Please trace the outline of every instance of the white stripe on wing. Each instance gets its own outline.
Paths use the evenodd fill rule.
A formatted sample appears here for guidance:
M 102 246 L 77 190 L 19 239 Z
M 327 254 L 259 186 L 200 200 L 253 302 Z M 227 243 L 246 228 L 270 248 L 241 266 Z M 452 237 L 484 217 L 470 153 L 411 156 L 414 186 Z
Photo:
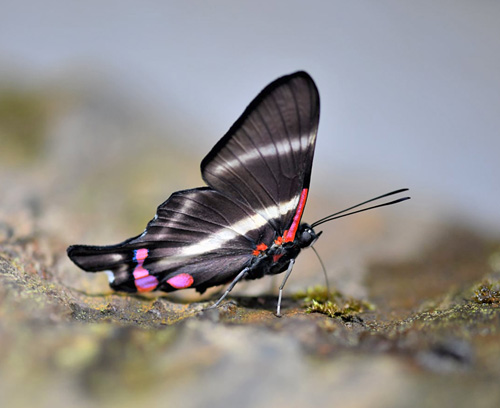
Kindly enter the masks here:
M 251 231 L 259 229 L 269 222 L 262 216 L 256 213 L 256 214 L 242 219 L 225 228 L 219 230 L 203 240 L 189 246 L 183 247 L 179 255 L 182 256 L 188 256 L 199 255 L 217 249 L 224 247 L 225 243 L 230 241 L 240 235 L 245 235 Z M 282 215 L 287 214 L 290 210 L 294 210 L 299 198 L 298 195 L 287 203 L 281 204 L 280 209 L 274 206 L 263 209 L 262 212 L 273 214 L 274 218 L 278 218 Z
M 210 169 L 210 171 L 213 175 L 217 175 L 221 173 L 226 172 L 228 167 L 234 169 L 253 161 L 263 158 L 270 158 L 289 155 L 291 151 L 298 152 L 302 151 L 302 149 L 306 149 L 308 145 L 314 144 L 315 138 L 308 134 L 298 138 L 283 140 L 263 146 L 259 146 L 258 149 L 252 149 L 237 155 L 237 158 L 231 160 L 223 159 L 224 160 L 222 165 L 217 165 Z

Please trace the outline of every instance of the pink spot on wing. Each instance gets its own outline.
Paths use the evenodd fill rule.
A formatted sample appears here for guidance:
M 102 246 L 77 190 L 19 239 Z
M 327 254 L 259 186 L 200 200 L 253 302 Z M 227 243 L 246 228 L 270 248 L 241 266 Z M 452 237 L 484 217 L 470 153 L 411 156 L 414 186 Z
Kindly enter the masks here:
M 144 292 L 154 290 L 158 284 L 158 280 L 155 276 L 149 275 L 149 271 L 143 267 L 143 264 L 148 255 L 149 251 L 150 250 L 143 248 L 134 251 L 134 260 L 137 264 L 133 271 L 133 275 L 135 280 L 135 286 L 139 292 Z
M 135 284 L 139 292 L 148 292 L 154 290 L 157 286 L 159 282 L 157 278 L 153 275 L 149 275 L 135 280 Z
M 192 276 L 186 273 L 182 273 L 173 277 L 166 281 L 171 285 L 171 286 L 177 289 L 182 289 L 190 287 L 193 284 L 194 280 Z
M 142 265 L 142 264 L 147 257 L 149 252 L 149 250 L 145 248 L 140 248 L 142 249 L 135 250 L 134 253 L 134 259 L 138 264 Z
M 134 270 L 133 273 L 134 277 L 136 280 L 144 277 L 149 275 L 149 274 L 148 270 L 143 267 L 142 265 L 138 265 Z

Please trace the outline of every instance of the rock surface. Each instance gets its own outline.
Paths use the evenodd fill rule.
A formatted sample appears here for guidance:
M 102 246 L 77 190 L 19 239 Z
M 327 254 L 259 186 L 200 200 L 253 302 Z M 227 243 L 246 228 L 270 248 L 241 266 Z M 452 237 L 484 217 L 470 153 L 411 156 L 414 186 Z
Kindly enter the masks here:
M 400 407 L 469 406 L 496 407 L 500 399 L 500 278 L 495 247 L 476 238 L 477 263 L 468 265 L 469 274 L 461 270 L 462 282 L 450 281 L 448 285 L 417 290 L 411 302 L 403 302 L 409 276 L 419 275 L 427 280 L 425 266 L 421 262 L 374 267 L 368 283 L 378 301 L 374 306 L 337 294 L 332 298 L 337 307 L 329 310 L 324 288 L 312 288 L 309 293 L 285 298 L 283 318 L 274 317 L 276 296 L 232 297 L 217 310 L 202 311 L 210 302 L 180 302 L 164 296 L 149 297 L 131 296 L 111 293 L 92 295 L 60 283 L 60 263 L 52 246 L 42 245 L 43 236 L 23 240 L 8 239 L 3 242 L 0 261 L 0 392 L 5 406 L 115 406 L 161 406 L 276 407 L 341 406 Z M 423 254 L 426 264 L 433 264 L 435 279 L 445 280 L 439 273 L 452 274 L 431 255 Z M 448 262 L 452 270 L 464 264 L 452 265 L 458 254 L 450 252 Z M 455 233 L 458 240 L 474 239 Z M 391 303 L 395 309 L 385 311 Z M 487 254 L 491 263 L 484 262 Z

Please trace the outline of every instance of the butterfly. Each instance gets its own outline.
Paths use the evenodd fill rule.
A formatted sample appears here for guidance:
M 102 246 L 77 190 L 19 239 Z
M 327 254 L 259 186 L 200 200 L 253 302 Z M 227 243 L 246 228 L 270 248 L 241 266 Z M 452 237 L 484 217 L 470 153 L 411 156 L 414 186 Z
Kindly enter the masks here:
M 103 246 L 73 245 L 66 250 L 69 257 L 77 266 L 88 272 L 107 271 L 110 285 L 114 290 L 128 292 L 173 291 L 192 287 L 202 294 L 209 287 L 228 284 L 228 288 L 212 307 L 217 307 L 239 281 L 257 279 L 286 272 L 279 290 L 276 315 L 280 316 L 282 292 L 297 257 L 302 249 L 312 246 L 321 234 L 313 228 L 328 221 L 354 213 L 402 201 L 408 197 L 345 214 L 350 210 L 372 201 L 407 190 L 400 189 L 330 215 L 310 225 L 301 221 L 308 196 L 312 165 L 319 122 L 320 102 L 318 90 L 312 78 L 306 72 L 301 71 L 279 78 L 267 86 L 250 104 L 229 130 L 201 162 L 201 175 L 208 186 L 175 192 L 160 206 L 142 234 L 115 245 Z

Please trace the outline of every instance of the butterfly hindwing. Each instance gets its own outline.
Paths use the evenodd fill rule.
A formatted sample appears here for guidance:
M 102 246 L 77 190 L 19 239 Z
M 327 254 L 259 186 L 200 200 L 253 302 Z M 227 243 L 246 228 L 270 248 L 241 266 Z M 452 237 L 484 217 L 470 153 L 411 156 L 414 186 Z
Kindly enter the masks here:
M 199 188 L 174 193 L 169 199 L 159 206 L 155 217 L 148 225 L 143 234 L 113 246 L 90 246 L 78 245 L 68 248 L 68 255 L 80 268 L 92 272 L 106 270 L 110 272 L 110 283 L 113 289 L 132 292 L 158 289 L 168 291 L 191 287 L 203 292 L 206 288 L 231 281 L 244 267 L 250 263 L 257 244 L 261 242 L 272 242 L 275 232 L 265 219 L 242 203 L 236 201 L 210 188 Z
M 319 94 L 311 77 L 306 72 L 298 72 L 275 80 L 259 94 L 226 134 L 215 146 L 204 159 L 201 164 L 202 176 L 208 185 L 244 203 L 268 220 L 281 235 L 289 228 L 296 212 L 303 191 L 308 188 L 309 184 L 319 118 Z M 306 204 L 304 196 L 302 205 Z

